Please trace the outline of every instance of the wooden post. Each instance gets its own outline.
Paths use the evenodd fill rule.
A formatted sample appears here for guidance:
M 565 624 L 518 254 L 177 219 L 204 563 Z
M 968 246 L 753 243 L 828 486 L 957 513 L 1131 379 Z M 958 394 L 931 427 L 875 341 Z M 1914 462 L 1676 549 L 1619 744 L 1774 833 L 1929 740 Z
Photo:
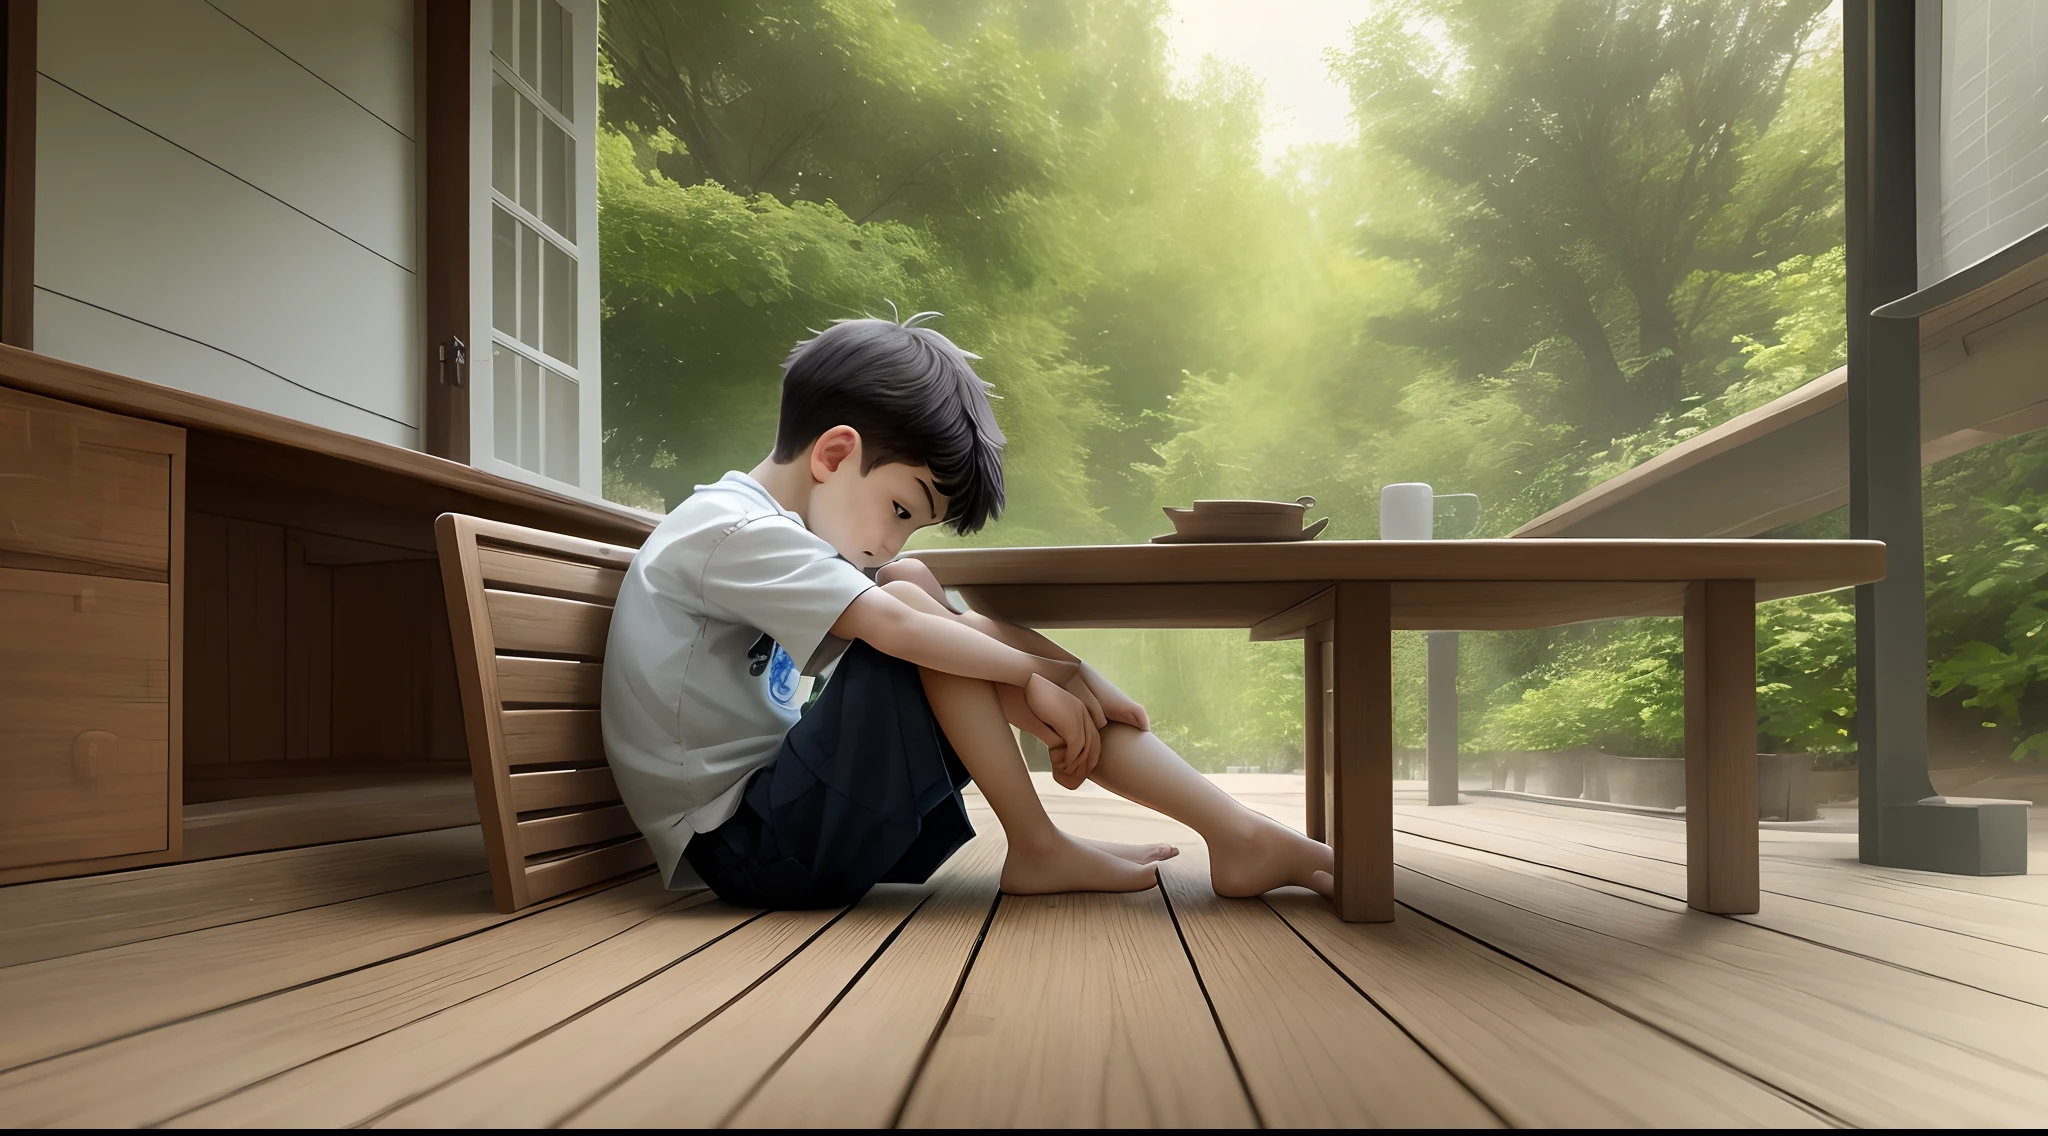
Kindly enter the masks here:
M 1710 580 L 1691 583 L 1686 592 L 1684 678 L 1685 750 L 1688 904 L 1697 910 L 1723 914 L 1753 913 L 1759 910 L 1755 586 L 1751 580 Z
M 1336 904 L 1338 917 L 1349 922 L 1388 922 L 1394 919 L 1392 815 L 1392 715 L 1390 586 L 1383 580 L 1336 585 L 1329 681 L 1333 692 L 1332 718 L 1334 727 L 1330 756 L 1335 775 L 1332 790 Z
M 1311 839 L 1328 841 L 1324 743 L 1327 718 L 1323 665 L 1326 636 L 1315 626 L 1304 631 L 1304 756 L 1306 833 Z

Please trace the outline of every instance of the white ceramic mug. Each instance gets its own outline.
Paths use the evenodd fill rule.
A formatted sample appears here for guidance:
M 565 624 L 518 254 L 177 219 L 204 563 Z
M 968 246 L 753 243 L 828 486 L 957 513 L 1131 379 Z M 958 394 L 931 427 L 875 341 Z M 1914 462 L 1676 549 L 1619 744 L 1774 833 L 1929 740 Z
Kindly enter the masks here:
M 1479 522 L 1477 495 L 1468 493 L 1450 494 L 1436 494 L 1428 483 L 1396 483 L 1383 486 L 1380 504 L 1380 540 L 1433 540 L 1435 501 L 1445 499 L 1470 498 L 1474 503 L 1474 518 L 1465 535 L 1477 530 Z

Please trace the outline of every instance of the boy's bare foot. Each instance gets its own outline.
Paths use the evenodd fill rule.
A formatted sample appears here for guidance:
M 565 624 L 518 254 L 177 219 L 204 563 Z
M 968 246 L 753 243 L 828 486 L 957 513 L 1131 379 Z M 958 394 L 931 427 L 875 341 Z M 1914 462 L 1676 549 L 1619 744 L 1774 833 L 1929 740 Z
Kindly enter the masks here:
M 1144 890 L 1157 884 L 1157 868 L 1139 864 L 1059 832 L 1044 846 L 1027 849 L 1012 844 L 1000 876 L 1000 889 L 1007 894 L 1028 895 L 1078 891 L 1127 892 Z
M 1169 843 L 1130 844 L 1084 838 L 1079 838 L 1084 843 L 1136 864 L 1142 865 L 1172 858 L 1179 855 L 1178 847 Z
M 1327 898 L 1333 897 L 1334 854 L 1332 848 L 1269 819 L 1261 818 L 1243 838 L 1227 842 L 1212 841 L 1209 850 L 1212 886 L 1218 895 L 1229 897 L 1253 897 L 1279 887 L 1293 885 L 1312 889 Z

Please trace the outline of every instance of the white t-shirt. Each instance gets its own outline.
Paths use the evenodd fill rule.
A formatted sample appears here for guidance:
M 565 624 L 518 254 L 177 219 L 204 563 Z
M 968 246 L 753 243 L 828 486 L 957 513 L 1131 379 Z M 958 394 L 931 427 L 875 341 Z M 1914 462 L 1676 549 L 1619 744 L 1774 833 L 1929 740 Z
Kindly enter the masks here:
M 629 566 L 617 598 L 605 656 L 601 708 L 604 746 L 624 804 L 649 843 L 671 888 L 702 886 L 681 853 L 692 836 L 724 823 L 737 808 L 750 776 L 773 759 L 787 731 L 799 720 L 798 672 L 814 675 L 837 659 L 847 644 L 828 633 L 853 600 L 875 584 L 747 475 L 733 471 L 714 484 L 700 486 L 655 529 Z

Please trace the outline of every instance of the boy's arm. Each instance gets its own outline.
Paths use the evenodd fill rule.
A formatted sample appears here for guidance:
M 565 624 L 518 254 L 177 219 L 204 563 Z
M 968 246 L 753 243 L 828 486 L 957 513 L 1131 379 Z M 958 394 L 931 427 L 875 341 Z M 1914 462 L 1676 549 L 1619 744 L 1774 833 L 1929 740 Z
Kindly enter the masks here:
M 871 588 L 849 605 L 832 627 L 832 634 L 843 639 L 862 639 L 880 651 L 930 669 L 1020 687 L 1026 687 L 1035 674 L 1063 687 L 1078 676 L 1080 669 L 1075 660 L 1037 656 L 1009 644 L 957 619 L 915 610 L 884 587 Z
M 1032 629 L 1004 622 L 973 612 L 957 614 L 957 619 L 994 639 L 1036 656 L 1075 663 L 1080 669 L 1081 684 L 1094 704 L 1089 707 L 1107 720 L 1121 722 L 1149 732 L 1149 716 L 1143 708 L 1088 664 Z M 876 577 L 882 582 L 907 581 L 926 591 L 941 605 L 951 610 L 943 589 L 927 566 L 914 558 L 903 558 L 884 566 Z

